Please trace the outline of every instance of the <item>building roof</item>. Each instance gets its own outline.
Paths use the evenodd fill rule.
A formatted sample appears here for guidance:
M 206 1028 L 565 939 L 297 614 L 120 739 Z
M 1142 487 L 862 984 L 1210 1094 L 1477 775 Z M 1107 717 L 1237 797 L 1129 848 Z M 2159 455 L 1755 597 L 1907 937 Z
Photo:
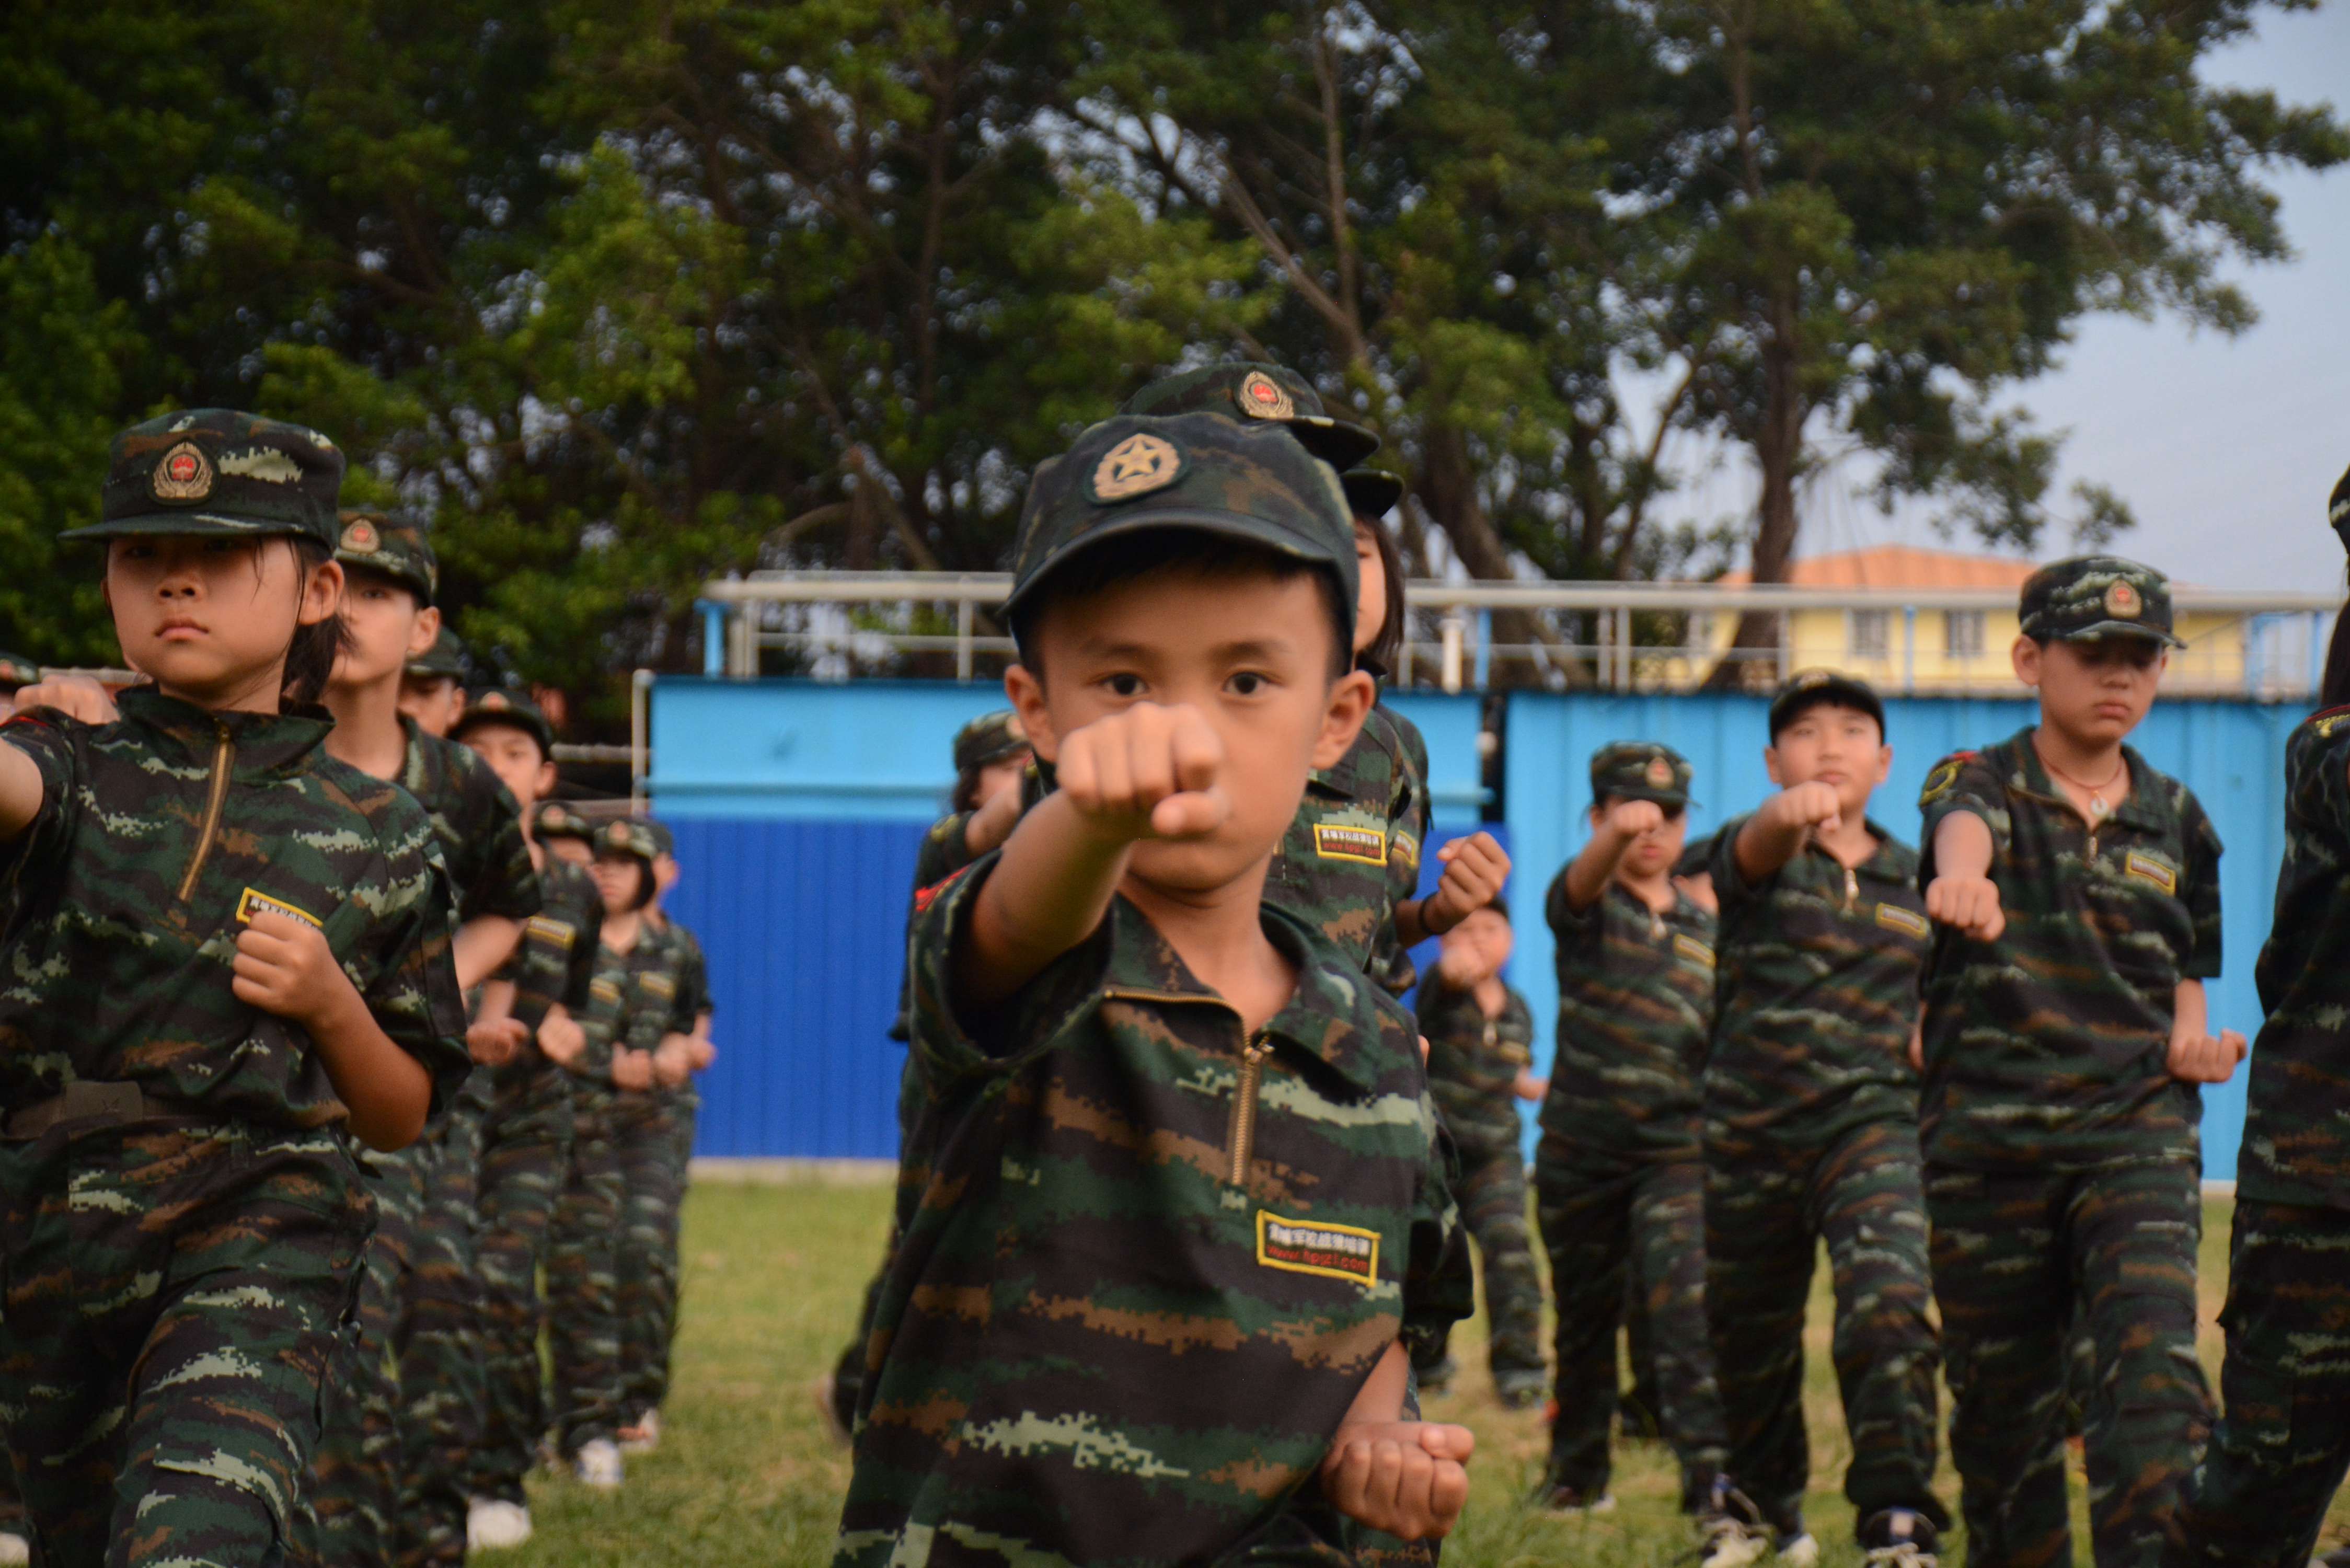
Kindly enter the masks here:
M 2018 588 L 2033 573 L 2036 564 L 2010 557 L 1976 555 L 1898 545 L 1892 545 L 1800 558 L 1792 565 L 1789 581 L 1799 587 L 1911 589 L 1947 588 Z M 1751 571 L 1737 571 L 1720 579 L 1724 585 L 1742 586 L 1752 582 Z

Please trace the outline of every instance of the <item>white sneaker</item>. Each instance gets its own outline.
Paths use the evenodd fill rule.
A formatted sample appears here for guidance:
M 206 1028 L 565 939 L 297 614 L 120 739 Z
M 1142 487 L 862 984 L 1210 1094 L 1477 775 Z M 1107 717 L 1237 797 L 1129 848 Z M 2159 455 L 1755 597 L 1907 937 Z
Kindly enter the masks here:
M 1702 1542 L 1699 1556 L 1700 1568 L 1750 1568 L 1772 1552 L 1769 1532 L 1754 1530 L 1738 1520 L 1717 1516 L 1701 1521 Z
M 517 1546 L 530 1540 L 534 1529 L 526 1506 L 499 1500 L 473 1499 L 468 1506 L 467 1543 L 472 1550 L 495 1550 Z
M 575 1459 L 575 1474 L 583 1484 L 601 1490 L 618 1489 L 624 1483 L 624 1468 L 620 1452 L 616 1443 L 610 1438 L 596 1438 L 582 1446 Z
M 0 1532 L 0 1568 L 21 1568 L 32 1561 L 28 1538 L 13 1533 Z
M 1775 1561 L 1791 1568 L 1814 1568 L 1820 1560 L 1821 1549 L 1815 1537 L 1806 1532 L 1779 1544 Z
M 632 1436 L 623 1436 L 619 1446 L 623 1455 L 639 1455 L 651 1453 L 657 1449 L 660 1435 L 660 1426 L 657 1411 L 649 1411 L 634 1425 Z

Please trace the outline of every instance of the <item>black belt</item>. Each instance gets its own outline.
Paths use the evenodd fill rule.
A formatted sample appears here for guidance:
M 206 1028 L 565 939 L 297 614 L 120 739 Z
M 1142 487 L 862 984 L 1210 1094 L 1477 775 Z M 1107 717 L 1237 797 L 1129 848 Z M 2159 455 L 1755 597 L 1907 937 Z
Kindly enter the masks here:
M 168 1118 L 213 1120 L 185 1102 L 164 1100 L 145 1093 L 136 1083 L 76 1080 L 58 1094 L 8 1114 L 0 1133 L 11 1141 L 36 1139 L 55 1127 L 69 1124 L 87 1124 L 87 1131 L 134 1122 Z

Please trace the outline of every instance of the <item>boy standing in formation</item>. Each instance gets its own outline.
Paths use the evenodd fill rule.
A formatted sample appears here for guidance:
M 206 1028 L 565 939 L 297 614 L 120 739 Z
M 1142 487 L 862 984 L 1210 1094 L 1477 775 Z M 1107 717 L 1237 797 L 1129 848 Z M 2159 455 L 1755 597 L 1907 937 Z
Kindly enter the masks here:
M 2210 1410 L 2196 1346 L 2196 1252 L 2200 1231 L 2199 1084 L 2225 1081 L 2245 1052 L 2241 1034 L 2210 1035 L 2202 981 L 2220 972 L 2220 839 L 2196 797 L 2123 743 L 2151 706 L 2172 636 L 2168 584 L 2158 571 L 2119 558 L 2088 556 L 2044 566 L 2023 586 L 2014 670 L 2040 696 L 2041 723 L 1982 752 L 1953 754 L 1932 769 L 1923 793 L 1926 908 L 1943 927 L 1926 971 L 1921 1128 L 1935 1282 L 1954 1404 L 1950 1447 L 1961 1478 L 1970 1568 L 2070 1561 L 2063 1421 L 2067 1334 L 2080 1307 L 2101 1374 L 2084 1421 L 2095 1552 L 2099 1568 L 2157 1563 Z
M 1542 1100 L 1548 1083 L 1532 1073 L 1533 1022 L 1526 1000 L 1501 978 L 1514 946 L 1507 905 L 1498 897 L 1444 933 L 1435 971 L 1419 984 L 1416 1000 L 1419 1030 L 1430 1046 L 1427 1064 L 1433 1100 L 1461 1155 L 1456 1199 L 1479 1250 L 1491 1331 L 1489 1356 L 1496 1394 L 1505 1407 L 1521 1409 L 1540 1400 L 1548 1377 L 1541 1344 L 1542 1292 L 1528 1238 L 1525 1169 L 1518 1103 Z M 1453 1368 L 1449 1353 L 1419 1368 L 1422 1391 L 1443 1386 Z
M 950 1551 L 962 1562 L 1215 1560 L 1243 1550 L 1295 1560 L 1343 1552 L 1347 1518 L 1411 1539 L 1448 1531 L 1465 1496 L 1466 1431 L 1401 1420 L 1411 1340 L 1442 1333 L 1463 1306 L 1430 1293 L 1457 1235 L 1412 1023 L 1328 940 L 1263 898 L 1266 870 L 1315 768 L 1340 758 L 1371 702 L 1370 678 L 1349 670 L 1357 591 L 1351 527 L 1335 474 L 1280 431 L 1204 414 L 1106 421 L 1037 479 L 1024 514 L 1008 611 L 1022 654 L 1006 687 L 1059 788 L 1026 814 L 1004 846 L 928 892 L 910 945 L 930 1183 L 910 1211 L 875 1314 L 875 1345 L 836 1561 L 847 1568 Z
M 1683 1468 L 1682 1504 L 1711 1536 L 1730 1527 L 1717 1496 L 1726 1439 L 1706 1325 L 1699 1076 L 1711 1028 L 1715 977 L 1714 918 L 1676 888 L 1670 876 L 1684 846 L 1690 766 L 1669 748 L 1648 742 L 1614 742 L 1592 758 L 1592 838 L 1550 885 L 1545 909 L 1555 938 L 1560 1005 L 1555 1050 L 1534 1165 L 1540 1226 L 1550 1258 L 1556 1314 L 1555 1416 L 1542 1501 L 1555 1510 L 1594 1512 L 1612 1508 L 1609 1444 L 1617 1396 L 1617 1342 L 1629 1274 L 1645 1295 L 1651 1321 L 1662 1427 Z
M 1810 1469 L 1803 1405 L 1804 1311 L 1821 1241 L 1827 1247 L 1835 1300 L 1833 1353 L 1854 1458 L 1846 1479 L 1866 1560 L 1929 1568 L 1947 1514 L 1929 1490 L 1938 1449 L 1937 1341 L 1928 1313 L 1932 1289 L 1917 1135 L 1917 1079 L 1908 1055 L 1918 1012 L 1918 981 L 1930 935 L 1913 850 L 1867 817 L 1869 799 L 1893 763 L 1878 697 L 1858 680 L 1820 670 L 1797 677 L 1772 702 L 1766 766 L 1780 793 L 1715 835 L 1710 879 L 1720 907 L 1718 1016 L 1705 1077 L 1707 1305 L 1730 1441 L 1728 1471 L 1758 1509 L 1782 1561 L 1816 1558 L 1800 1511 Z

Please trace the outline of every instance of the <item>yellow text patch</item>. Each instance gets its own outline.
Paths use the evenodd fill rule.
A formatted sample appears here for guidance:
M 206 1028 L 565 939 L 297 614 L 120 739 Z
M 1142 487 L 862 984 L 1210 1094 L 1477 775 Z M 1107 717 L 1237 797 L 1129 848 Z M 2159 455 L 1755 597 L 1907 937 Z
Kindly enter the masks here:
M 1377 1281 L 1380 1236 L 1374 1231 L 1337 1224 L 1289 1220 L 1261 1210 L 1256 1216 L 1256 1258 L 1261 1266 L 1350 1281 L 1367 1286 Z
M 1924 916 L 1902 907 L 1879 902 L 1877 907 L 1875 919 L 1880 926 L 1918 938 L 1928 937 L 1930 933 L 1930 924 Z
M 2137 877 L 2158 886 L 2164 893 L 2175 895 L 2177 888 L 2176 874 L 2171 867 L 2153 857 L 2132 850 L 2125 857 L 2125 870 L 2126 875 Z
M 1677 933 L 1673 940 L 1674 950 L 1680 956 L 1708 968 L 1714 967 L 1716 961 L 1713 950 L 1705 943 L 1685 934 Z
M 242 892 L 234 916 L 239 924 L 250 924 L 253 916 L 259 913 L 279 914 L 297 920 L 323 931 L 323 921 L 308 912 L 286 901 L 247 887 Z
M 567 951 L 574 940 L 577 931 L 570 923 L 546 916 L 533 916 L 526 924 L 526 933 L 529 937 Z
M 1383 867 L 1387 863 L 1387 836 L 1384 831 L 1340 824 L 1320 823 L 1315 826 L 1314 835 L 1317 857 L 1356 861 Z

